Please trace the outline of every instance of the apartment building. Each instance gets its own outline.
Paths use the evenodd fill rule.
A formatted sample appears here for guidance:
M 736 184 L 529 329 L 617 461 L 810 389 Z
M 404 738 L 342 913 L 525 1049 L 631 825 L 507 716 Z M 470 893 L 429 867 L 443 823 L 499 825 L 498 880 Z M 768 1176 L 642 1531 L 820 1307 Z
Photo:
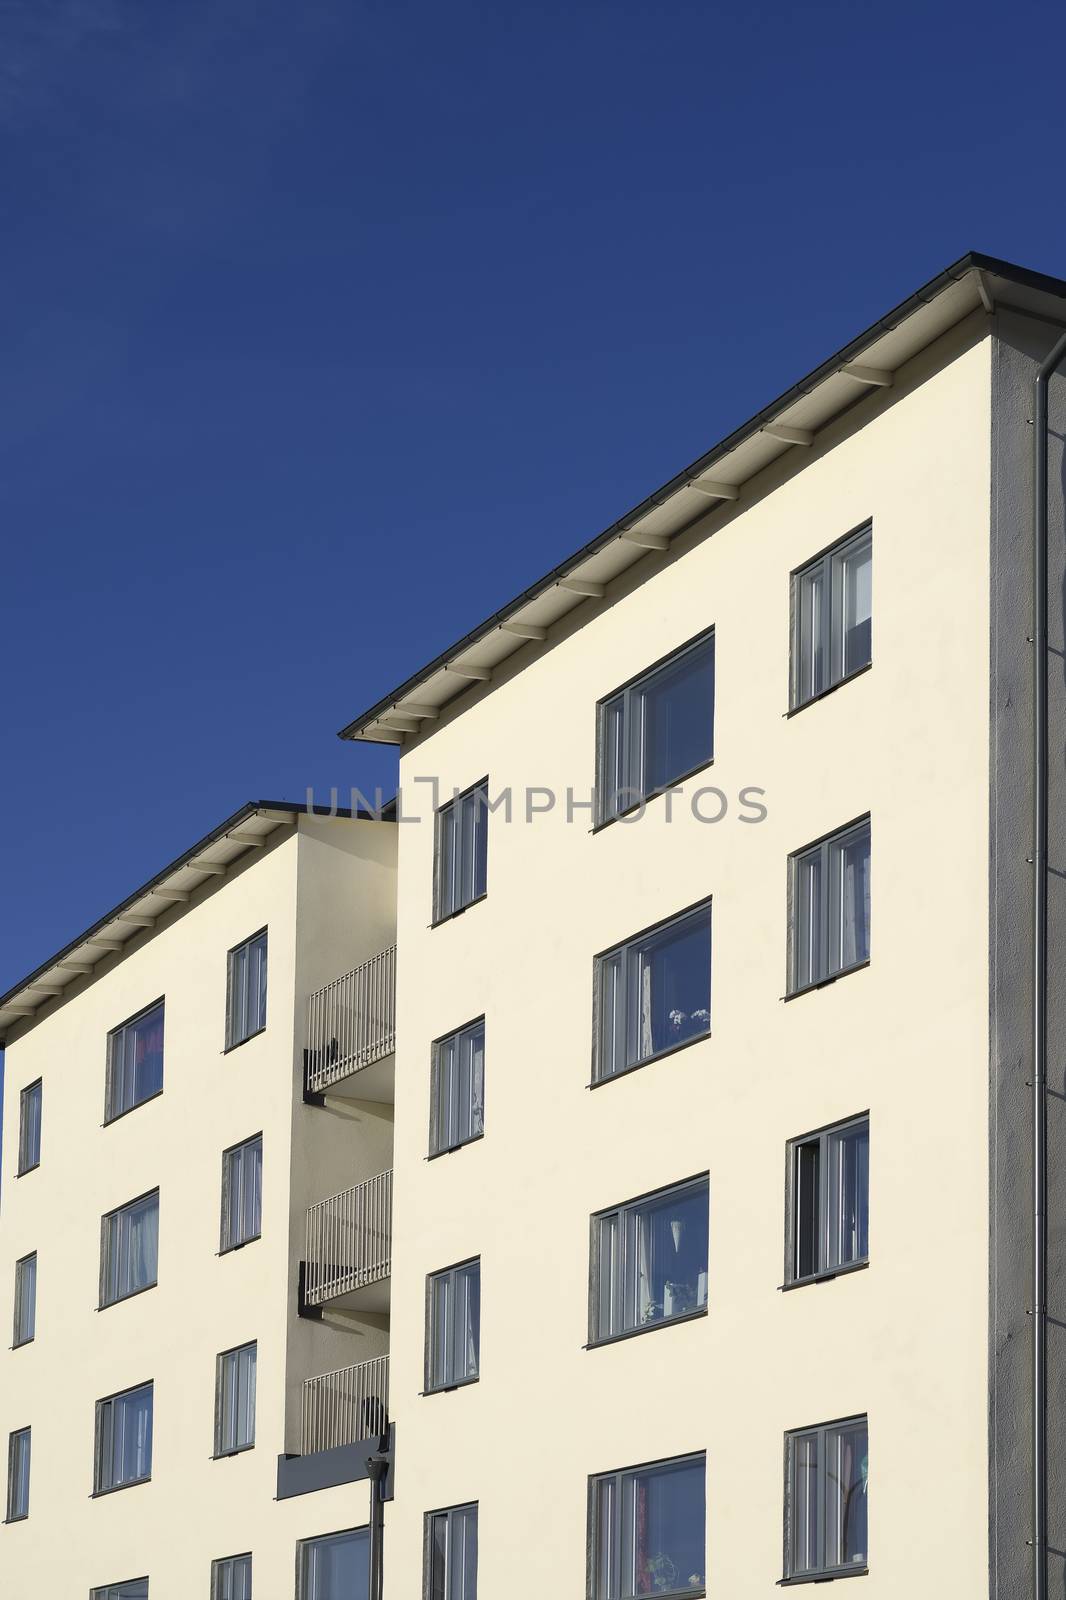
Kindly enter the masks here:
M 1066 283 L 972 254 L 933 280 L 565 562 L 352 721 L 341 736 L 397 746 L 401 792 L 389 820 L 250 806 L 0 1003 L 7 1054 L 0 1256 L 16 1331 L 0 1390 L 10 1469 L 0 1565 L 14 1592 L 127 1600 L 313 1600 L 757 1599 L 783 1587 L 861 1579 L 868 1598 L 1057 1594 L 1066 1580 L 1066 1461 L 1057 1422 L 1065 1395 L 1063 978 L 1066 702 L 1064 384 L 1046 381 L 1066 319 Z M 261 1135 L 261 1221 L 254 1251 L 219 1250 L 235 1212 L 226 1160 Z M 115 1305 L 114 1284 L 144 1288 L 142 1203 L 158 1189 L 157 1286 Z M 235 1016 L 255 1022 L 263 929 L 270 945 L 268 1026 L 228 1052 Z M 108 1494 L 114 1460 L 133 1461 L 131 1494 Z

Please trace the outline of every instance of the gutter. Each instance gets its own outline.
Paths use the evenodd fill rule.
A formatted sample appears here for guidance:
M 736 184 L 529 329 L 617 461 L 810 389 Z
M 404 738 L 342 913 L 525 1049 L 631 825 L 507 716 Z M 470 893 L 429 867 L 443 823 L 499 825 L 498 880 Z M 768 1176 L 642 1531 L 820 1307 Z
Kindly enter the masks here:
M 1033 753 L 1033 927 L 1032 960 L 1033 993 L 1032 1092 L 1033 1128 L 1032 1173 L 1033 1234 L 1032 1238 L 1033 1318 L 1032 1375 L 1032 1498 L 1033 1600 L 1048 1600 L 1047 1336 L 1048 1144 L 1047 1132 L 1048 894 L 1048 539 L 1049 517 L 1048 454 L 1048 394 L 1050 379 L 1066 357 L 1066 334 L 1062 334 L 1041 364 L 1034 383 L 1034 438 Z

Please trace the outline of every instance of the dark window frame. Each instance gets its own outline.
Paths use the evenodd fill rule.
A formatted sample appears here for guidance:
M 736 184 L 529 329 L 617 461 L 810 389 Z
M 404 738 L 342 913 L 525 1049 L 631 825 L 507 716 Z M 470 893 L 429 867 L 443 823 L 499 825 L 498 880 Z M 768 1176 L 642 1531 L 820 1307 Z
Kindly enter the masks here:
M 704 1473 L 704 1530 L 703 1583 L 696 1586 L 689 1585 L 662 1592 L 662 1600 L 679 1600 L 683 1597 L 698 1600 L 707 1595 L 706 1451 L 695 1451 L 680 1456 L 664 1458 L 588 1475 L 587 1496 L 587 1600 L 598 1600 L 601 1575 L 598 1568 L 599 1528 L 598 1492 L 600 1485 L 609 1482 L 613 1483 L 617 1502 L 620 1498 L 623 1480 L 636 1473 L 652 1473 L 659 1469 L 669 1471 L 697 1464 L 702 1465 Z M 618 1517 L 612 1541 L 615 1572 L 623 1571 L 621 1545 L 621 1529 L 622 1517 Z M 611 1596 L 609 1600 L 622 1600 L 617 1596 Z
M 8 1524 L 28 1519 L 29 1514 L 32 1462 L 32 1426 L 11 1430 L 8 1437 L 8 1470 L 5 1505 L 5 1523 Z M 25 1441 L 27 1460 L 25 1470 L 25 1503 L 21 1510 L 16 1503 L 16 1493 L 19 1483 L 15 1475 L 16 1451 L 20 1450 L 22 1441 Z
M 154 1462 L 154 1379 L 149 1379 L 102 1397 L 95 1402 L 93 1498 L 122 1491 L 151 1481 Z M 151 1394 L 151 1419 L 152 1441 L 149 1453 L 149 1468 L 146 1474 L 117 1483 L 113 1482 L 104 1483 L 105 1458 L 110 1454 L 113 1473 L 114 1449 L 114 1403 L 146 1390 Z M 109 1432 L 105 1437 L 103 1424 L 105 1407 L 110 1407 L 107 1425 Z M 140 1580 L 122 1580 L 132 1582 Z
M 226 1557 L 213 1559 L 211 1567 L 211 1600 L 221 1600 L 221 1581 L 224 1575 L 224 1569 L 228 1567 L 232 1569 L 234 1562 L 247 1562 L 250 1581 L 252 1570 L 253 1551 L 245 1551 Z M 251 1594 L 251 1585 L 249 1581 L 249 1594 Z
M 481 1337 L 481 1255 L 474 1255 L 427 1274 L 426 1285 L 424 1363 L 424 1396 L 443 1393 L 480 1382 Z M 452 1293 L 449 1301 L 453 1323 L 447 1342 L 450 1352 L 454 1342 L 454 1286 L 457 1275 L 477 1266 L 478 1302 L 477 1337 L 477 1372 L 463 1377 L 447 1376 L 444 1381 L 434 1382 L 432 1377 L 435 1327 L 433 1296 L 434 1283 L 448 1278 L 452 1285 Z
M 263 1131 L 254 1134 L 226 1148 L 222 1153 L 220 1216 L 220 1236 L 219 1255 L 224 1255 L 243 1248 L 262 1238 L 262 1195 Z M 234 1211 L 229 1170 L 229 1158 L 258 1144 L 260 1149 L 258 1210 L 259 1216 L 259 1229 L 246 1237 L 230 1239 L 230 1224 L 235 1216 L 239 1217 L 243 1209 L 240 1203 Z M 242 1159 L 242 1194 L 243 1190 L 243 1163 Z
M 15 1261 L 12 1349 L 22 1348 L 35 1340 L 36 1327 L 37 1282 L 38 1251 L 33 1250 Z M 25 1269 L 32 1260 L 33 1266 L 32 1325 L 29 1333 L 20 1335 L 22 1329 L 25 1306 Z
M 872 877 L 872 814 L 868 811 L 790 853 L 788 860 L 787 898 L 787 1000 L 820 988 L 869 965 L 870 954 L 846 964 L 833 965 L 831 940 L 833 860 L 850 843 L 865 834 L 869 842 L 869 870 Z M 799 879 L 803 865 L 814 856 L 818 858 L 822 901 L 817 932 L 817 960 L 811 959 L 818 975 L 800 980 L 802 946 L 799 934 L 799 919 L 803 906 Z M 868 952 L 872 945 L 872 893 L 871 909 L 866 931 Z
M 40 1165 L 43 1116 L 43 1076 L 39 1076 L 20 1090 L 19 1115 L 19 1134 L 16 1176 L 21 1177 L 37 1169 Z M 28 1097 L 36 1092 L 37 1098 L 36 1131 L 36 1147 L 35 1160 L 26 1161 L 27 1147 L 29 1143 L 26 1109 L 28 1102 Z
M 827 1472 L 826 1441 L 831 1434 L 861 1425 L 866 1427 L 867 1451 L 869 1455 L 869 1413 L 860 1413 L 787 1430 L 784 1436 L 784 1465 L 783 1574 L 778 1586 L 793 1586 L 805 1583 L 830 1581 L 839 1578 L 868 1575 L 869 1569 L 869 1549 L 865 1553 L 866 1559 L 861 1563 L 831 1566 L 825 1564 L 826 1549 L 825 1482 Z M 792 1571 L 793 1522 L 795 1513 L 792 1488 L 792 1451 L 796 1442 L 812 1435 L 818 1435 L 817 1535 L 818 1565 L 801 1571 Z
M 658 659 L 599 699 L 596 704 L 595 762 L 596 768 L 594 832 L 598 832 L 643 807 L 651 800 L 713 765 L 715 757 L 716 661 L 716 628 L 711 625 Z M 672 668 L 687 655 L 697 653 L 708 645 L 711 672 L 710 754 L 704 759 L 653 788 L 645 789 L 635 766 L 636 750 L 630 746 L 634 696 L 648 687 L 655 678 Z M 617 792 L 632 797 L 623 804 L 609 807 L 606 787 L 608 711 L 622 697 L 622 728 L 626 749 L 623 761 L 626 780 Z
M 711 960 L 708 970 L 708 985 L 713 1004 L 713 895 L 706 895 L 697 901 L 599 952 L 593 957 L 593 1023 L 591 1089 L 623 1077 L 663 1059 L 681 1050 L 709 1039 L 712 1034 L 710 1010 L 706 1029 L 662 1048 L 632 1062 L 612 1073 L 602 1073 L 603 1035 L 607 1012 L 603 1002 L 603 976 L 605 963 L 613 957 L 657 936 L 673 926 L 703 911 L 707 911 L 710 928 Z M 623 981 L 627 983 L 628 963 L 623 962 Z
M 601 1224 L 615 1217 L 623 1228 L 625 1215 L 651 1204 L 665 1201 L 671 1196 L 704 1190 L 708 1212 L 708 1245 L 707 1288 L 709 1300 L 710 1206 L 709 1175 L 708 1171 L 647 1192 L 632 1199 L 595 1211 L 590 1218 L 588 1350 L 708 1315 L 708 1303 L 645 1324 L 628 1327 L 614 1332 L 602 1333 L 599 1327 L 602 1286 L 600 1282 L 601 1260 Z
M 486 1016 L 481 1015 L 433 1040 L 431 1047 L 431 1088 L 429 1160 L 453 1152 L 484 1137 L 485 1089 Z M 442 1047 L 454 1041 L 458 1043 L 477 1029 L 481 1030 L 482 1058 L 481 1089 L 481 1105 L 482 1125 L 479 1131 L 448 1142 L 441 1142 L 441 1129 L 440 1102 L 442 1090 L 442 1074 L 441 1057 Z
M 790 572 L 790 618 L 789 717 L 822 698 L 870 669 L 873 663 L 872 648 L 872 603 L 871 608 L 871 642 L 869 659 L 853 668 L 834 676 L 834 665 L 843 627 L 837 578 L 844 558 L 866 544 L 870 550 L 872 564 L 873 522 L 872 516 L 856 526 Z M 822 574 L 823 595 L 829 595 L 829 603 L 823 607 L 819 642 L 825 664 L 825 680 L 819 688 L 809 693 L 801 693 L 803 666 L 801 629 L 802 625 L 799 601 L 804 579 L 818 570 Z
M 234 974 L 236 958 L 261 940 L 263 941 L 263 958 L 267 963 L 267 986 L 269 986 L 269 944 L 268 940 L 269 924 L 265 926 L 227 950 L 225 1029 L 224 1054 L 228 1054 L 266 1031 L 269 993 L 264 994 L 261 1020 L 258 1025 L 237 1037 L 234 1036 Z
M 828 1264 L 828 1244 L 831 1196 L 829 1191 L 828 1168 L 829 1143 L 834 1135 L 865 1127 L 869 1140 L 870 1112 L 865 1110 L 788 1140 L 786 1146 L 786 1212 L 784 1289 L 798 1288 L 869 1267 L 869 1247 L 865 1256 L 834 1266 Z M 798 1270 L 801 1243 L 798 1231 L 803 1221 L 798 1193 L 800 1176 L 798 1158 L 802 1149 L 817 1143 L 819 1147 L 817 1212 L 817 1265 L 814 1271 L 802 1273 Z M 869 1209 L 869 1190 L 867 1186 L 867 1216 Z
M 369 1562 L 370 1527 L 366 1523 L 297 1540 L 295 1552 L 296 1600 L 316 1600 L 307 1582 L 305 1567 L 305 1553 L 310 1546 L 354 1535 L 363 1535 Z
M 453 1521 L 459 1514 L 474 1513 L 474 1526 L 479 1536 L 479 1501 L 472 1500 L 426 1512 L 424 1518 L 424 1548 L 422 1600 L 432 1600 L 432 1571 L 433 1525 L 437 1519 L 445 1519 L 447 1534 L 447 1546 L 450 1553 Z M 446 1573 L 445 1589 L 450 1591 L 450 1573 Z M 475 1560 L 474 1577 L 475 1587 L 477 1583 L 477 1564 Z M 445 1600 L 454 1600 L 449 1592 Z
M 93 1588 L 90 1592 L 90 1600 L 109 1600 L 121 1590 L 136 1584 L 143 1584 L 145 1588 L 145 1593 L 147 1597 L 149 1586 L 149 1575 L 143 1575 L 137 1578 L 118 1581 Z
M 165 995 L 162 995 L 108 1031 L 106 1049 L 104 1126 L 108 1126 L 161 1096 L 165 1085 L 165 1047 L 166 1029 Z M 116 1110 L 115 1106 L 114 1059 L 115 1042 L 126 1030 L 149 1016 L 157 1009 L 161 1011 L 161 1026 L 163 1030 L 163 1045 L 161 1051 L 161 1084 L 159 1089 Z
M 487 774 L 437 808 L 434 817 L 434 840 L 432 918 L 431 926 L 435 927 L 453 919 L 487 898 L 489 790 L 489 778 Z M 484 799 L 480 803 L 482 811 L 485 848 L 485 888 L 468 900 L 445 900 L 443 879 L 444 855 L 441 846 L 443 819 L 466 802 L 474 800 L 484 790 Z M 463 858 L 457 848 L 453 856 L 452 882 L 461 878 L 463 873 Z
M 258 1340 L 253 1338 L 216 1354 L 214 1419 L 213 1436 L 214 1444 L 213 1459 L 218 1460 L 245 1453 L 255 1448 L 256 1440 L 258 1378 Z M 234 1435 L 236 1439 L 237 1428 L 240 1368 L 240 1357 L 248 1350 L 255 1351 L 253 1365 L 256 1392 L 251 1409 L 251 1438 L 243 1442 L 228 1443 L 222 1438 L 225 1419 L 225 1364 L 232 1361 L 238 1384 L 237 1393 L 233 1405 Z
M 103 1310 L 158 1287 L 158 1226 L 160 1189 L 158 1185 L 153 1188 L 112 1209 L 101 1216 L 101 1235 L 98 1298 L 97 1310 Z M 152 1282 L 111 1298 L 107 1298 L 106 1290 L 110 1275 L 111 1256 L 110 1251 L 109 1224 L 122 1213 L 153 1197 L 157 1199 L 157 1245 L 156 1276 Z

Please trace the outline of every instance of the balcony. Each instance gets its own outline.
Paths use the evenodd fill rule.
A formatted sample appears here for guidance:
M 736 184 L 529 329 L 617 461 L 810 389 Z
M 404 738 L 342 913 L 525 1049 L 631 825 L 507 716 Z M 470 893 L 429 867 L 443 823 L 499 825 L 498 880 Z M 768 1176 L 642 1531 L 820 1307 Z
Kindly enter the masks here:
M 396 949 L 395 944 L 310 995 L 308 1005 L 306 1056 L 306 1090 L 312 1097 L 330 1093 L 376 1101 L 392 1101 L 392 1058 L 395 1048 Z
M 306 1455 L 382 1436 L 388 1431 L 389 1356 L 385 1356 L 307 1379 L 303 1384 L 302 1451 Z
M 308 1208 L 306 1222 L 306 1248 L 302 1298 L 306 1307 L 319 1308 L 328 1303 L 337 1308 L 381 1312 L 389 1310 L 389 1281 L 391 1270 L 392 1173 L 391 1169 Z

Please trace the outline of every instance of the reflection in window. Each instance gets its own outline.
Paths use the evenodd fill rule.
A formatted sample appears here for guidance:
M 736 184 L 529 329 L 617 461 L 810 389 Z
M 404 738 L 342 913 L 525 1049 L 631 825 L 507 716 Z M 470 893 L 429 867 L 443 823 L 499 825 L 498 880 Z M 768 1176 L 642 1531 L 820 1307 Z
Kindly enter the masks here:
M 868 1564 L 868 1428 L 865 1416 L 799 1431 L 787 1435 L 786 1528 L 787 1577 L 862 1569 Z
M 144 1481 L 151 1477 L 153 1421 L 153 1384 L 148 1384 L 96 1403 L 95 1492 L 102 1493 Z
M 792 602 L 793 616 L 791 705 L 797 708 L 871 663 L 872 655 L 872 529 L 867 526 L 793 574 Z
M 438 810 L 437 817 L 434 920 L 439 921 L 451 916 L 485 895 L 487 876 L 487 843 L 488 783 L 487 779 Z
M 475 1023 L 436 1042 L 434 1046 L 430 1154 L 436 1154 L 455 1148 L 483 1134 L 485 1026 L 483 1018 Z
M 592 1577 L 591 1600 L 635 1600 L 640 1597 L 704 1594 L 706 1581 L 705 1550 L 705 1458 L 701 1455 L 603 1475 L 591 1480 L 591 1517 Z
M 111 1120 L 160 1093 L 163 1086 L 164 1003 L 160 1002 L 109 1034 L 106 1107 L 106 1120 Z
M 871 828 L 869 816 L 791 857 L 790 993 L 836 976 L 870 960 L 870 888 Z
M 790 1146 L 790 1184 L 792 1230 L 788 1274 L 791 1282 L 832 1272 L 869 1259 L 869 1119 L 865 1116 L 793 1142 Z
M 427 1600 L 477 1600 L 478 1508 L 475 1503 L 433 1513 L 427 1518 Z
M 298 1600 L 369 1600 L 369 1531 L 362 1528 L 303 1541 L 298 1547 Z
M 159 1191 L 151 1193 L 103 1217 L 100 1304 L 104 1307 L 157 1283 L 158 1258 Z
M 228 953 L 227 968 L 226 1048 L 231 1049 L 264 1029 L 266 1024 L 267 980 L 267 930 L 263 931 Z
M 690 645 L 599 704 L 598 822 L 605 822 L 709 763 L 713 756 L 714 691 L 714 634 L 710 634 Z
M 480 1262 L 476 1260 L 432 1275 L 429 1280 L 429 1317 L 426 1384 L 429 1390 L 450 1387 L 476 1379 L 479 1374 L 480 1330 Z
M 711 910 L 709 902 L 596 958 L 599 1017 L 595 1079 L 608 1078 L 677 1045 L 709 1033 L 711 988 Z
M 700 1179 L 600 1214 L 593 1218 L 593 1326 L 589 1335 L 595 1342 L 690 1314 L 706 1308 L 708 1268 L 708 1180 Z

